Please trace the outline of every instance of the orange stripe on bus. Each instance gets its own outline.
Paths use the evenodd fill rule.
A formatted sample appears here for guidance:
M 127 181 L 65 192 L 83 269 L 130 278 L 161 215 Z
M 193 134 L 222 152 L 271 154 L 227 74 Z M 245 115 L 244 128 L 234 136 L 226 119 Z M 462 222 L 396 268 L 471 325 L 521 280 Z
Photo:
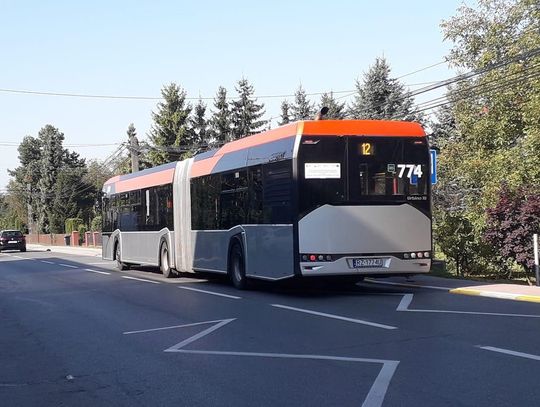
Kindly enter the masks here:
M 425 137 L 425 132 L 418 123 L 408 122 L 369 120 L 322 120 L 318 121 L 304 121 L 303 135 L 323 136 L 328 135 L 357 135 L 376 136 L 407 137 Z
M 115 186 L 115 193 L 124 192 L 148 187 L 172 183 L 174 175 L 175 168 L 170 168 L 170 169 L 158 172 L 136 177 L 126 180 L 117 182 Z
M 256 134 L 252 136 L 242 138 L 226 144 L 216 152 L 216 155 L 223 155 L 240 150 L 267 143 L 294 136 L 296 133 L 296 129 L 297 123 L 293 123 L 275 129 Z
M 192 178 L 204 175 L 210 174 L 217 163 L 222 156 L 217 154 L 212 157 L 202 160 L 193 162 L 191 169 L 191 173 L 190 177 Z
M 119 175 L 115 176 L 106 181 L 104 185 L 108 185 L 112 184 L 116 182 L 120 179 L 120 177 L 122 176 Z

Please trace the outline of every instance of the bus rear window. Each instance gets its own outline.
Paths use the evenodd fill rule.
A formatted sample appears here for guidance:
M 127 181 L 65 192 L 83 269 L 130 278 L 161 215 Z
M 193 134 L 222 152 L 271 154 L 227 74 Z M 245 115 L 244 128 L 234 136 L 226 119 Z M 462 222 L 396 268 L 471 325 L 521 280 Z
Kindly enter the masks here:
M 299 178 L 299 203 L 300 217 L 324 204 L 336 205 L 347 204 L 388 203 L 408 202 L 429 211 L 428 197 L 429 189 L 429 160 L 428 147 L 425 140 L 399 137 L 325 137 L 303 138 L 300 146 L 298 170 Z

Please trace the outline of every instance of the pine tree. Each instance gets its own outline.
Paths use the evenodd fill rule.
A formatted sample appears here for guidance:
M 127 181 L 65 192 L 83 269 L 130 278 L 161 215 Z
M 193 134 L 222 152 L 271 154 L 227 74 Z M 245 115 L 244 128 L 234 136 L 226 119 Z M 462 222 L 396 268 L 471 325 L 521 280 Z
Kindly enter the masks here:
M 194 109 L 194 114 L 190 121 L 191 143 L 193 147 L 193 153 L 206 148 L 210 144 L 209 141 L 210 132 L 208 128 L 208 123 L 205 116 L 207 107 L 205 103 L 201 99 L 200 98 Z
M 232 119 L 232 138 L 233 140 L 251 135 L 260 131 L 266 123 L 266 120 L 260 120 L 265 113 L 264 104 L 258 104 L 256 99 L 253 97 L 254 93 L 254 87 L 244 78 L 239 80 L 235 88 L 238 94 L 238 98 L 232 102 L 232 109 L 231 113 Z
M 292 121 L 305 120 L 310 120 L 314 118 L 315 114 L 315 108 L 313 104 L 308 99 L 305 91 L 301 84 L 295 93 L 295 98 L 294 103 L 290 106 Z
M 227 90 L 223 87 L 220 86 L 214 99 L 214 108 L 215 108 L 209 121 L 210 125 L 210 144 L 220 146 L 230 140 L 231 134 L 231 120 L 230 115 L 231 115 L 229 103 L 227 100 Z
M 164 86 L 161 92 L 164 101 L 158 103 L 157 112 L 152 112 L 152 115 L 154 123 L 150 132 L 149 138 L 152 151 L 148 155 L 149 160 L 154 166 L 174 161 L 180 159 L 189 149 L 188 121 L 191 110 L 190 104 L 186 102 L 186 93 L 178 84 L 173 83 Z
M 323 93 L 320 103 L 319 108 L 328 107 L 328 112 L 324 118 L 330 119 L 334 119 L 341 120 L 345 118 L 346 114 L 345 103 L 336 102 L 338 101 L 334 97 L 333 92 L 328 93 Z
M 284 100 L 281 104 L 281 112 L 279 125 L 283 125 L 287 124 L 291 122 L 290 115 L 290 111 L 291 107 L 290 103 L 286 100 Z
M 350 109 L 350 116 L 355 119 L 382 119 L 405 120 L 412 120 L 419 119 L 413 113 L 413 99 L 401 83 L 390 77 L 390 67 L 385 58 L 377 58 L 374 65 L 366 73 L 362 82 L 358 80 L 356 82 L 357 93 L 354 101 Z
M 38 188 L 40 199 L 38 210 L 38 219 L 39 227 L 42 231 L 51 232 L 51 223 L 55 223 L 53 211 L 54 189 L 57 177 L 63 163 L 64 150 L 62 146 L 64 139 L 64 134 L 51 125 L 47 125 L 39 131 L 38 136 L 42 145 L 42 152 L 40 162 L 40 178 L 38 182 Z

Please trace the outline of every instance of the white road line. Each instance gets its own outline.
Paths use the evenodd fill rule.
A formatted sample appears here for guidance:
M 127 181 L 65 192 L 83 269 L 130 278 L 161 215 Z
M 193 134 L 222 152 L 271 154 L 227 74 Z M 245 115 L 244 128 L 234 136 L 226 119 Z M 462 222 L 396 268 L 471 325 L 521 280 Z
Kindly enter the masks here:
M 494 347 L 488 346 L 483 346 L 477 345 L 477 347 L 486 350 L 501 353 L 519 357 L 535 360 L 540 361 L 540 356 L 509 350 L 501 348 Z
M 466 311 L 439 310 L 415 309 L 410 309 L 408 308 L 411 303 L 413 299 L 413 294 L 403 294 L 403 297 L 395 311 L 415 312 L 426 313 L 437 313 L 456 314 L 477 315 L 494 316 L 515 317 L 540 318 L 540 315 L 520 314 L 497 313 Z
M 108 261 L 110 262 L 101 262 L 85 263 L 88 265 L 112 265 L 115 263 L 112 261 Z
M 57 264 L 64 267 L 73 268 L 78 268 L 80 267 L 66 264 L 59 263 Z
M 48 261 L 42 260 L 40 260 L 40 262 L 48 264 L 54 264 L 56 263 Z
M 212 326 L 201 332 L 163 351 L 172 352 L 178 351 L 182 348 L 195 341 L 209 334 L 227 324 L 235 320 L 234 318 L 232 319 L 220 320 L 217 324 Z
M 111 274 L 109 272 L 105 272 L 91 269 L 83 269 L 86 271 L 100 274 L 109 275 Z
M 398 329 L 397 327 L 381 324 L 363 320 L 356 319 L 330 314 L 314 311 L 297 308 L 278 304 L 271 304 L 271 306 L 284 309 L 305 313 L 320 316 L 349 322 L 366 325 L 389 330 Z
M 207 321 L 187 324 L 171 326 L 141 330 L 135 331 L 131 331 L 123 332 L 124 335 L 143 333 L 158 331 L 165 330 L 174 329 L 178 328 L 189 327 L 206 324 L 223 322 L 225 320 L 218 320 L 214 321 Z M 227 320 L 229 322 L 235 319 Z
M 400 361 L 390 360 L 361 358 L 324 355 L 302 354 L 292 354 L 257 352 L 214 351 L 210 350 L 187 350 L 182 348 L 206 336 L 220 328 L 235 320 L 236 319 L 225 319 L 227 320 L 212 321 L 183 325 L 184 326 L 191 326 L 210 323 L 216 323 L 216 324 L 197 334 L 169 348 L 164 350 L 164 352 L 175 352 L 184 354 L 207 355 L 234 356 L 271 358 L 325 360 L 344 362 L 376 363 L 383 365 L 381 370 L 372 385 L 362 405 L 364 407 L 381 407 L 384 399 L 394 373 Z M 154 330 L 144 330 L 146 331 L 133 331 L 128 333 L 146 332 Z M 156 330 L 174 328 L 174 327 L 157 328 Z
M 369 283 L 378 284 L 397 286 L 409 287 L 418 288 L 424 288 L 440 290 L 447 291 L 451 290 L 453 288 L 436 286 L 426 285 L 421 285 L 406 283 L 399 283 L 384 281 L 375 280 L 370 278 L 366 278 L 364 281 Z
M 161 284 L 160 282 L 149 280 L 134 277 L 126 276 L 122 276 L 122 278 L 126 279 L 135 280 L 139 281 L 144 282 L 155 284 Z
M 176 288 L 192 291 L 209 294 L 212 295 L 224 297 L 234 299 L 241 299 L 241 297 L 231 295 L 220 293 L 204 290 L 192 288 L 190 287 L 179 286 Z
M 26 258 L 21 256 L 15 255 L 10 255 L 13 257 L 21 259 L 25 259 Z

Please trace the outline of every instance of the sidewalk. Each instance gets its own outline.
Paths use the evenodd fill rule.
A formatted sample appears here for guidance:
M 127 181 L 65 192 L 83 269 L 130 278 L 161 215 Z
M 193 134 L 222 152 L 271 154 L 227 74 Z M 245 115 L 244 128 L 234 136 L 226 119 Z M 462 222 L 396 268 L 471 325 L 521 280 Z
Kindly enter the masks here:
M 513 284 L 495 284 L 491 285 L 478 285 L 465 287 L 461 287 L 450 290 L 451 293 L 489 297 L 504 299 L 508 299 L 520 301 L 536 302 L 540 303 L 540 287 L 536 286 L 529 286 Z
M 31 251 L 48 251 L 76 255 L 92 256 L 101 257 L 102 252 L 102 248 L 97 248 L 74 246 L 53 246 L 37 244 L 27 244 L 27 249 Z
M 451 279 L 425 274 L 413 275 L 407 280 L 403 277 L 380 278 L 376 279 L 367 278 L 365 282 L 376 282 L 379 284 L 383 284 L 406 287 L 433 289 L 445 291 L 454 294 L 461 294 L 514 300 L 540 303 L 540 287 L 515 284 L 495 284 L 488 282 L 481 282 L 462 279 Z

